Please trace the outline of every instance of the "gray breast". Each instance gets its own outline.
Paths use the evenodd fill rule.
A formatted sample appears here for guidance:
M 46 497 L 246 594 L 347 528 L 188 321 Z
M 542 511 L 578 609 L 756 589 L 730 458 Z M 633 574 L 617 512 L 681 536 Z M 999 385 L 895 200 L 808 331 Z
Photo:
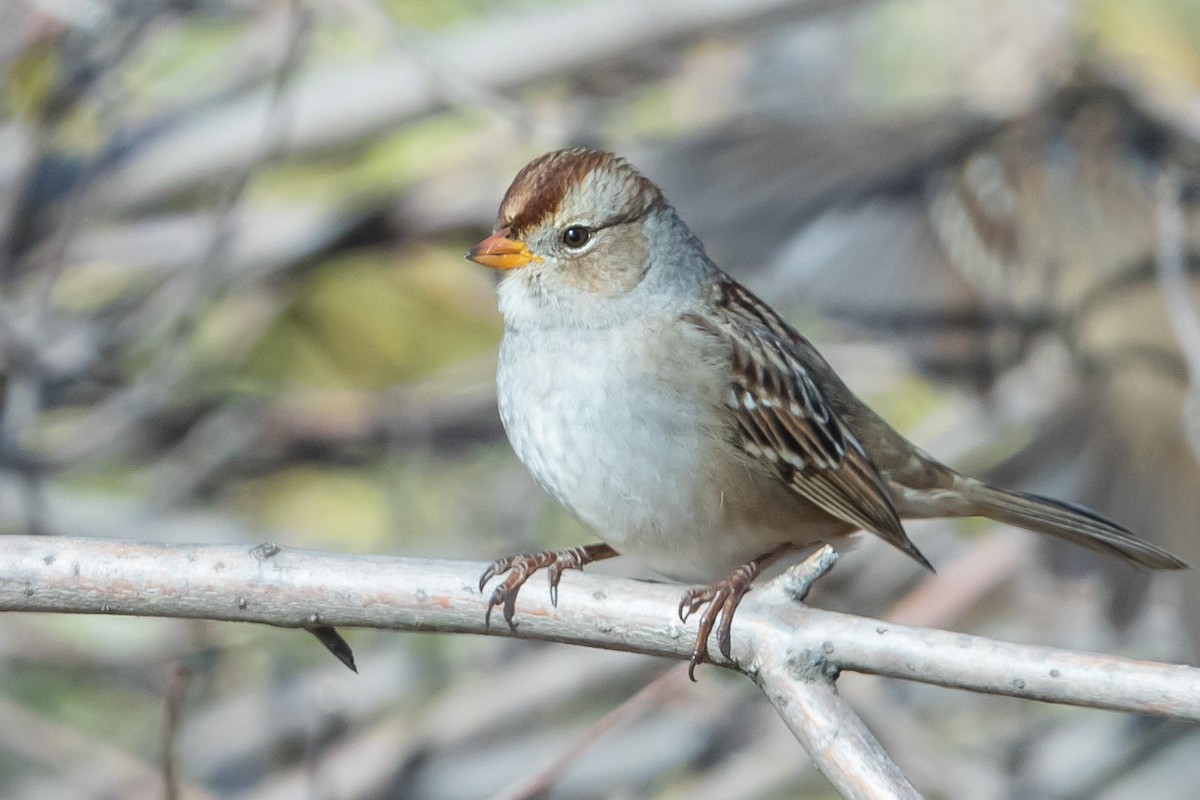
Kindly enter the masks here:
M 702 385 L 680 365 L 689 362 L 684 342 L 674 341 L 652 322 L 643 322 L 598 330 L 507 332 L 501 348 L 498 381 L 502 419 L 515 451 L 541 485 L 578 517 L 617 547 L 630 536 L 651 536 L 664 525 L 663 518 L 696 501 L 695 477 L 712 458 L 717 388 Z

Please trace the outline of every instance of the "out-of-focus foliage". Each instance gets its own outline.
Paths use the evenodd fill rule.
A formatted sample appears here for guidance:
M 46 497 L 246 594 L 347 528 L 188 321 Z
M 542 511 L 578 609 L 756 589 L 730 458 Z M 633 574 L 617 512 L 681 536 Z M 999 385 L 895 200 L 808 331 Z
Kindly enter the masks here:
M 1188 278 L 1200 269 L 1200 3 L 1195 0 L 891 0 L 803 3 L 500 2 L 177 0 L 17 0 L 0 4 L 0 530 L 165 541 L 279 543 L 328 549 L 481 559 L 590 538 L 533 485 L 506 447 L 494 408 L 492 373 L 501 328 L 489 276 L 460 257 L 489 228 L 507 180 L 532 155 L 563 144 L 597 144 L 624 152 L 656 180 L 720 262 L 793 317 L 860 394 L 924 447 L 956 464 L 1093 505 L 1200 563 L 1194 391 L 1159 286 L 1158 190 L 1174 187 Z M 361 675 L 349 674 L 303 634 L 198 622 L 8 616 L 0 621 L 0 795 L 6 798 L 146 797 L 161 794 L 163 743 L 172 746 L 182 797 L 475 798 L 526 780 L 666 666 L 630 655 L 449 637 L 350 632 Z M 925 577 L 874 541 L 861 542 L 813 595 L 821 605 L 998 636 L 1163 659 L 1195 660 L 1185 621 L 1200 619 L 1200 585 L 1194 575 L 1156 580 L 969 520 L 911 526 L 939 570 L 935 608 L 911 592 Z M 929 797 L 1187 797 L 1200 780 L 1193 729 L 847 676 L 840 685 L 896 759 Z M 665 680 L 648 715 L 598 739 L 554 788 L 554 797 L 829 797 L 829 790 L 751 684 L 706 668 L 698 686 Z M 165 700 L 184 681 L 179 732 L 165 743 Z

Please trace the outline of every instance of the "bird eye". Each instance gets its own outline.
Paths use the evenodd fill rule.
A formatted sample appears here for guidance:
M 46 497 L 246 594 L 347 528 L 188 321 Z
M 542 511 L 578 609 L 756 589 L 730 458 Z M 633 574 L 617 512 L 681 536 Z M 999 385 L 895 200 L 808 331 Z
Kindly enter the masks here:
M 586 227 L 580 226 L 572 226 L 565 229 L 562 234 L 562 240 L 565 245 L 571 248 L 579 248 L 585 245 L 589 240 L 592 232 Z

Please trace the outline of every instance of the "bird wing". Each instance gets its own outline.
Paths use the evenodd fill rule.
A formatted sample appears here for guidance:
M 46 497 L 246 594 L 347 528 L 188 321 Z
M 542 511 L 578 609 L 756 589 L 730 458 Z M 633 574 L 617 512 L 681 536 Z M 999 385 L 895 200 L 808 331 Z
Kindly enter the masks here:
M 740 284 L 728 278 L 718 285 L 711 315 L 690 314 L 686 319 L 726 343 L 731 354 L 731 381 L 726 403 L 735 419 L 739 446 L 752 458 L 769 463 L 788 487 L 835 517 L 876 534 L 931 569 L 929 563 L 908 538 L 882 475 L 854 434 L 835 412 L 809 366 L 825 363 L 812 345 L 773 311 Z

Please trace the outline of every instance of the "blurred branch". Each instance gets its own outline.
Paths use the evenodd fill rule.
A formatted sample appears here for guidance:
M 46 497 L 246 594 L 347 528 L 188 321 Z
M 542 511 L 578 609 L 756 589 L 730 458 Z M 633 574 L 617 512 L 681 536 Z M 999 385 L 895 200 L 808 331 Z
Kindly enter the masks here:
M 289 126 L 293 110 L 287 101 L 289 89 L 306 53 L 313 14 L 301 0 L 291 0 L 286 39 L 271 82 L 265 119 L 255 119 L 256 138 L 218 197 L 206 220 L 211 219 L 211 231 L 196 252 L 196 260 L 167 276 L 149 300 L 117 321 L 109 335 L 125 343 L 154 342 L 151 360 L 132 384 L 121 388 L 90 409 L 81 424 L 92 432 L 88 437 L 74 437 L 70 453 L 59 453 L 55 459 L 59 464 L 81 461 L 90 456 L 111 456 L 114 451 L 136 440 L 133 431 L 172 402 L 174 391 L 193 366 L 195 351 L 190 347 L 197 324 L 229 285 L 228 265 L 230 248 L 242 220 L 238 210 L 253 177 L 270 162 Z M 65 245 L 58 262 L 68 254 Z M 52 459 L 43 462 L 51 467 Z
M 20 164 L 9 198 L 0 202 L 5 206 L 0 223 L 0 278 L 5 296 L 0 302 L 0 330 L 6 342 L 4 401 L 0 422 L 0 454 L 23 480 L 26 532 L 37 533 L 44 529 L 43 475 L 27 448 L 42 406 L 48 374 L 42 355 L 54 324 L 53 293 L 65 266 L 64 256 L 92 204 L 91 182 L 102 169 L 103 155 L 89 159 L 57 210 L 38 208 L 33 198 L 40 170 L 59 136 L 60 122 L 90 94 L 98 97 L 96 116 L 110 127 L 125 96 L 117 86 L 116 68 L 137 45 L 158 16 L 154 10 L 118 22 L 110 20 L 81 42 L 64 36 L 59 71 L 38 108 L 31 110 L 30 133 L 19 149 Z M 44 223 L 48 219 L 55 221 L 40 260 L 23 252 L 21 240 L 37 219 Z M 17 285 L 23 272 L 36 275 L 34 290 L 22 293 Z
M 561 781 L 563 775 L 596 740 L 613 730 L 617 729 L 642 716 L 659 706 L 671 695 L 681 693 L 686 687 L 684 670 L 680 664 L 678 668 L 665 670 L 634 695 L 608 713 L 588 729 L 582 738 L 531 777 L 524 777 L 514 785 L 496 794 L 493 800 L 536 800 L 547 795 L 550 790 Z
M 156 616 L 253 622 L 285 627 L 334 626 L 502 635 L 562 642 L 686 659 L 692 652 L 691 628 L 676 621 L 678 587 L 572 573 L 564 579 L 557 609 L 541 591 L 522 594 L 517 631 L 485 625 L 477 579 L 482 563 L 316 553 L 276 547 L 170 546 L 70 538 L 9 536 L 0 541 L 0 610 Z M 894 797 L 911 796 L 911 787 L 833 690 L 833 682 L 840 670 L 852 670 L 989 693 L 1200 721 L 1200 669 L 1001 642 L 963 634 L 909 627 L 806 607 L 795 599 L 833 562 L 832 550 L 826 549 L 750 594 L 740 608 L 733 641 L 734 665 L 757 680 L 824 772 L 847 796 L 862 797 L 868 786 Z
M 167 695 L 164 728 L 162 739 L 163 796 L 165 800 L 177 800 L 181 797 L 179 783 L 176 750 L 176 742 L 187 694 L 188 685 L 192 679 L 191 671 L 185 664 L 179 663 L 173 668 Z
M 48 772 L 57 771 L 70 772 L 78 769 L 89 790 L 88 797 L 153 797 L 161 786 L 162 776 L 151 766 L 117 746 L 108 738 L 92 736 L 73 727 L 48 720 L 5 696 L 0 699 L 0 746 Z M 197 784 L 179 785 L 179 800 L 217 800 L 216 796 Z
M 594 651 L 584 655 L 572 648 L 524 648 L 480 669 L 459 671 L 449 689 L 434 699 L 425 695 L 419 676 L 421 669 L 410 652 L 388 646 L 362 652 L 365 670 L 347 687 L 341 669 L 324 659 L 300 679 L 285 684 L 284 711 L 271 717 L 271 736 L 262 738 L 261 691 L 252 688 L 208 712 L 202 712 L 181 741 L 194 774 L 212 777 L 237 766 L 250 750 L 273 752 L 312 728 L 310 698 L 320 685 L 327 694 L 331 681 L 347 689 L 338 693 L 356 699 L 351 707 L 337 711 L 337 717 L 357 733 L 329 749 L 322 757 L 318 774 L 327 796 L 343 798 L 380 797 L 397 793 L 397 775 L 424 755 L 436 752 L 470 752 L 486 757 L 487 748 L 479 743 L 503 747 L 538 730 L 540 713 L 573 705 L 602 687 L 650 682 L 661 667 L 658 660 L 635 658 L 617 651 Z M 313 778 L 311 766 L 294 764 L 231 796 L 234 800 L 290 800 L 310 795 Z M 459 796 L 483 796 L 496 790 L 496 780 L 488 773 L 480 777 L 479 789 Z M 432 702 L 427 714 L 417 721 L 406 712 L 410 702 Z
M 431 74 L 426 64 L 411 53 L 401 53 L 370 64 L 331 68 L 304 77 L 288 89 L 286 103 L 296 111 L 287 135 L 275 144 L 295 156 L 345 145 L 382 132 L 402 122 L 443 108 L 471 87 L 477 96 L 507 91 L 545 79 L 584 71 L 597 65 L 690 40 L 710 30 L 725 36 L 763 25 L 784 15 L 795 18 L 858 5 L 861 0 L 763 0 L 734 4 L 713 0 L 675 0 L 651 4 L 635 0 L 603 1 L 539 9 L 527 14 L 505 14 L 432 37 L 422 51 L 438 54 L 439 72 Z M 237 170 L 257 145 L 266 100 L 261 96 L 251 96 L 194 117 L 152 140 L 115 170 L 106 189 L 111 208 L 128 208 L 158 201 Z M 447 85 L 457 86 L 453 98 L 447 96 Z M 522 47 L 521 42 L 539 42 L 537 48 Z M 570 31 L 589 31 L 586 37 L 571 35 Z
M 1180 201 L 1180 176 L 1177 171 L 1167 170 L 1162 173 L 1156 185 L 1157 262 L 1159 282 L 1167 309 L 1169 318 L 1187 367 L 1189 387 L 1184 413 L 1184 429 L 1193 452 L 1200 461 L 1200 321 L 1187 273 L 1186 256 L 1186 223 Z

